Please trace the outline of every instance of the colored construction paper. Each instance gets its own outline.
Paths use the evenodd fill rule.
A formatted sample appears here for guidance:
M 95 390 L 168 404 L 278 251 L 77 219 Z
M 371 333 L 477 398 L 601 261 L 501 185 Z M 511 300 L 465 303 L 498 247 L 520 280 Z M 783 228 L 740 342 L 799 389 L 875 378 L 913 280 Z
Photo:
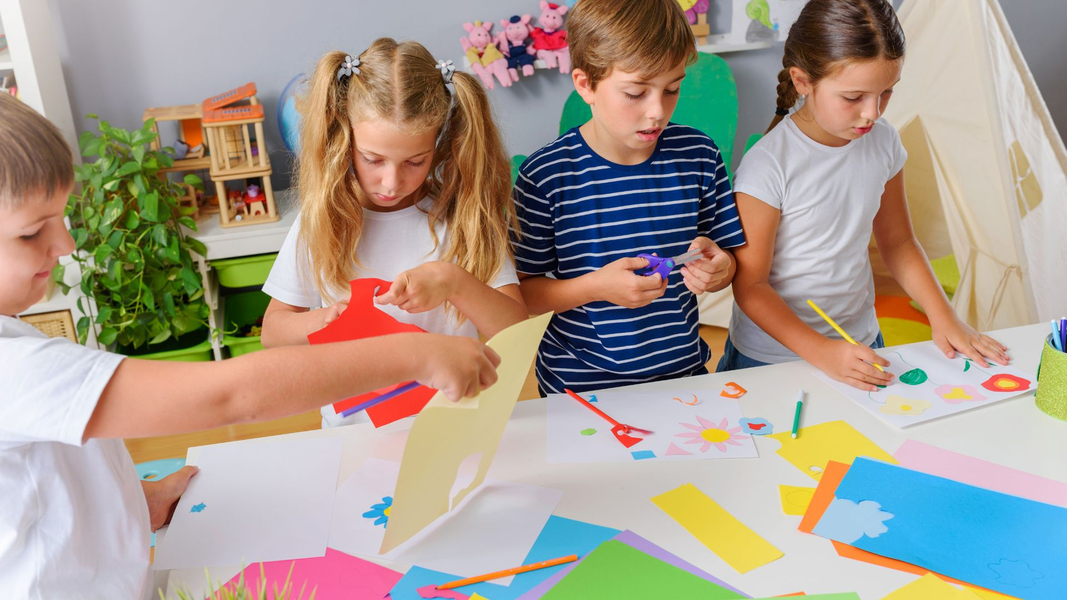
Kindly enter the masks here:
M 798 528 L 802 532 L 811 533 L 815 525 L 821 518 L 833 499 L 837 487 L 849 469 L 849 465 L 830 461 L 818 485 L 807 510 Z M 931 573 L 930 570 L 902 561 L 881 556 L 838 541 L 832 541 L 834 548 L 839 556 L 901 571 L 921 575 Z M 1010 597 L 986 590 L 969 587 L 970 590 L 988 600 L 1002 600 Z M 954 583 L 964 584 L 965 583 L 941 574 L 936 575 L 942 579 Z
M 583 556 L 620 532 L 618 530 L 556 516 L 551 516 L 525 559 L 513 566 L 535 563 L 573 554 Z M 569 565 L 559 565 L 515 575 L 510 585 L 502 585 L 500 579 L 462 587 L 455 590 L 467 594 L 477 593 L 493 600 L 513 600 L 522 596 Z M 416 597 L 417 588 L 429 585 L 438 585 L 463 578 L 462 576 L 435 571 L 416 566 L 409 570 L 391 592 L 392 600 L 402 600 Z
M 626 529 L 611 539 L 625 544 L 642 552 L 719 586 L 736 593 L 741 597 L 748 598 L 746 594 L 678 557 L 636 534 Z M 586 557 L 582 556 L 577 562 L 567 565 L 561 570 L 541 583 L 519 598 L 519 600 L 538 600 L 576 567 Z
M 596 549 L 555 586 L 542 597 L 546 600 L 583 600 L 615 598 L 698 598 L 706 600 L 743 598 L 743 596 L 655 558 L 619 541 L 609 540 Z
M 991 590 L 1037 600 L 1059 598 L 1067 587 L 1067 543 L 1067 509 L 987 490 L 896 466 L 861 458 L 856 460 L 837 488 L 835 499 L 854 503 L 873 502 L 893 518 L 883 522 L 887 530 L 874 536 L 863 534 L 851 545 L 880 555 L 905 561 Z M 853 530 L 876 531 L 870 512 L 864 512 L 853 521 Z M 835 508 L 832 502 L 823 519 Z M 813 531 L 819 533 L 818 523 Z
M 894 454 L 900 465 L 907 468 L 950 479 L 966 484 L 1067 508 L 1067 483 L 1056 481 L 1015 469 L 946 450 L 913 440 L 906 440 Z
M 340 316 L 324 328 L 309 335 L 308 339 L 310 344 L 321 344 L 370 338 L 390 334 L 410 332 L 424 332 L 420 327 L 398 321 L 384 312 L 374 304 L 375 292 L 384 293 L 389 290 L 391 283 L 380 279 L 367 278 L 350 281 L 351 297 L 348 306 Z M 412 389 L 365 409 L 367 414 L 376 427 L 416 414 L 428 403 L 437 390 L 419 385 Z M 413 382 L 405 382 L 350 398 L 333 405 L 335 412 L 348 416 L 353 408 L 366 405 L 384 395 L 392 393 Z
M 807 600 L 862 600 L 856 592 L 847 592 L 845 593 L 840 593 L 818 594 L 811 595 L 800 593 L 802 594 L 791 594 L 786 596 L 792 596 L 797 595 L 801 596 Z M 785 596 L 776 596 L 756 600 L 772 600 L 774 598 L 787 597 Z
M 256 562 L 318 557 L 325 556 L 344 439 L 339 437 L 304 439 L 286 436 L 267 440 L 250 440 L 191 448 L 187 464 L 199 466 L 199 470 L 180 499 L 166 535 L 157 548 L 153 567 L 159 570 L 246 564 Z M 200 512 L 190 512 L 197 503 L 206 505 Z
M 844 421 L 833 421 L 816 425 L 800 428 L 796 438 L 791 438 L 791 432 L 787 431 L 767 436 L 780 442 L 783 446 L 776 451 L 780 456 L 817 481 L 822 477 L 822 471 L 829 460 L 850 464 L 856 457 L 863 456 L 894 463 L 895 459 L 850 425 Z
M 674 519 L 702 543 L 741 574 L 782 557 L 783 553 L 730 514 L 713 500 L 691 484 L 686 484 L 678 488 L 652 498 L 652 502 Z
M 288 577 L 294 597 L 303 587 L 309 596 L 314 590 L 316 600 L 381 600 L 402 577 L 401 573 L 332 549 L 327 549 L 324 557 L 253 564 L 244 569 L 243 574 L 246 589 L 260 589 L 262 573 L 266 575 L 266 589 L 269 594 L 276 589 L 281 590 Z M 226 584 L 233 590 L 242 576 L 238 574 Z
M 631 392 L 610 390 L 598 393 L 597 407 L 617 421 L 638 428 L 650 430 L 650 434 L 635 432 L 629 434 L 641 439 L 629 449 L 611 435 L 584 436 L 580 434 L 586 428 L 608 429 L 609 423 L 567 394 L 555 394 L 547 396 L 548 414 L 546 451 L 548 463 L 626 462 L 636 460 L 681 460 L 757 458 L 758 452 L 750 434 L 743 430 L 744 415 L 737 401 L 722 398 L 706 390 L 694 392 L 663 391 L 659 392 Z
M 901 428 L 1004 400 L 1032 391 L 1036 386 L 1036 378 L 1011 366 L 1003 366 L 992 363 L 982 368 L 961 354 L 949 360 L 933 341 L 920 343 L 877 350 L 891 362 L 890 370 L 898 376 L 889 385 L 874 392 L 864 391 L 833 379 L 821 372 L 819 376 L 843 395 L 851 399 L 883 421 Z
M 483 482 L 526 378 L 538 346 L 551 317 L 549 313 L 513 325 L 495 335 L 487 344 L 499 354 L 501 361 L 497 369 L 498 381 L 475 397 L 453 403 L 439 392 L 417 416 L 408 435 L 392 505 L 389 526 L 382 541 L 381 553 L 388 552 L 410 539 L 433 521 L 456 507 L 466 496 Z M 480 454 L 478 469 L 470 485 L 454 495 L 450 493 L 456 480 L 459 469 L 464 460 Z
M 816 488 L 792 486 L 779 484 L 779 490 L 783 512 L 788 515 L 803 515 L 807 509 Z
M 883 600 L 979 600 L 979 596 L 966 589 L 960 589 L 944 581 L 933 574 L 929 573 L 884 597 Z

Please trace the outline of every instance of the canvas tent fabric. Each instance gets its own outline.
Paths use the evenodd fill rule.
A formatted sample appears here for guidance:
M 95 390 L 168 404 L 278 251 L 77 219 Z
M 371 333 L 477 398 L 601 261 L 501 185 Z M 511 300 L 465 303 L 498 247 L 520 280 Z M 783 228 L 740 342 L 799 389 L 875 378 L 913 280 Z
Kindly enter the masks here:
M 907 0 L 898 13 L 908 42 L 903 75 L 883 117 L 898 129 L 909 156 L 905 169 L 906 192 L 917 237 L 931 259 L 954 254 L 962 277 L 951 301 L 960 317 L 983 332 L 1061 317 L 1067 310 L 1067 152 L 997 0 Z M 728 294 L 707 294 L 700 302 L 701 323 L 726 326 L 732 301 Z

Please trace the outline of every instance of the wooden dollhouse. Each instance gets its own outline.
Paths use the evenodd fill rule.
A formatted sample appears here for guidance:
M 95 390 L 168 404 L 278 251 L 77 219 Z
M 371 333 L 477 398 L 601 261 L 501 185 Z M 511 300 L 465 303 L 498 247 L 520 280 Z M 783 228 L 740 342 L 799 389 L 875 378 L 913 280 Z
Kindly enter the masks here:
M 219 212 L 221 227 L 232 227 L 272 222 L 279 220 L 270 179 L 272 171 L 264 135 L 264 110 L 257 98 L 254 82 L 207 99 L 200 104 L 148 109 L 144 115 L 145 120 L 151 117 L 157 121 L 181 121 L 181 142 L 187 153 L 184 158 L 177 158 L 167 172 L 177 173 L 207 170 L 215 188 L 215 208 L 210 201 L 202 201 L 191 186 L 186 186 L 186 193 L 181 199 L 182 205 L 190 206 L 198 211 Z M 153 147 L 159 149 L 158 137 Z

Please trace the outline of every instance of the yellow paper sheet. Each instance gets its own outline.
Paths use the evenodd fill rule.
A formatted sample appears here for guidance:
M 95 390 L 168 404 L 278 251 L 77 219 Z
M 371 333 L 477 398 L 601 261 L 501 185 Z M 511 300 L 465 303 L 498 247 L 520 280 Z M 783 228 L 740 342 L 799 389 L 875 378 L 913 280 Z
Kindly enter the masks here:
M 469 600 L 489 600 L 484 597 L 476 593 L 475 593 L 470 596 Z
M 780 456 L 817 481 L 821 478 L 822 471 L 830 460 L 850 465 L 856 457 L 861 456 L 896 464 L 896 460 L 866 437 L 844 421 L 833 421 L 799 429 L 797 438 L 793 439 L 789 430 L 767 436 L 780 442 L 783 446 L 776 451 Z
M 882 600 L 979 600 L 978 596 L 966 589 L 961 589 L 944 581 L 933 574 L 929 573 L 886 596 Z
M 514 325 L 498 333 L 486 344 L 500 355 L 502 361 L 497 369 L 498 382 L 474 398 L 452 403 L 441 393 L 436 394 L 416 417 L 407 439 L 391 507 L 388 526 L 380 550 L 383 554 L 392 550 L 419 532 L 433 521 L 456 507 L 466 496 L 483 482 L 526 378 L 551 314 L 546 314 Z M 481 453 L 477 472 L 471 484 L 450 498 L 450 491 L 455 483 L 460 465 L 468 457 Z
M 713 500 L 690 483 L 650 499 L 655 504 L 712 551 L 740 573 L 744 573 L 782 557 L 783 553 L 735 518 Z
M 796 515 L 800 516 L 804 515 L 815 491 L 815 488 L 792 486 L 779 484 L 779 488 L 783 512 L 788 515 Z

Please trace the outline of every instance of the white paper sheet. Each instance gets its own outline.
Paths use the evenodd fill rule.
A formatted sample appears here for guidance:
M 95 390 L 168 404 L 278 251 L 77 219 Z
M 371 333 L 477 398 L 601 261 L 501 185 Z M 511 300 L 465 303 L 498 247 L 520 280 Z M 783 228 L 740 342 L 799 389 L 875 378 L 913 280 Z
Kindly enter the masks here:
M 343 443 L 343 437 L 317 439 L 254 440 L 200 447 L 195 463 L 200 469 L 179 502 L 165 538 L 156 549 L 154 569 L 161 570 L 237 564 L 325 556 Z
M 616 392 L 610 391 L 581 394 L 587 400 L 594 394 L 598 400 L 594 405 L 620 423 L 653 431 L 651 435 L 633 433 L 644 440 L 629 448 L 620 443 L 611 432 L 612 425 L 568 395 L 548 395 L 547 458 L 548 463 L 605 462 L 632 462 L 636 460 L 686 460 L 759 457 L 751 436 L 743 432 L 740 420 L 744 417 L 738 400 L 719 396 L 721 390 L 695 391 L 633 392 Z M 654 458 L 642 453 L 653 452 Z
M 1010 366 L 1004 367 L 991 363 L 989 367 L 981 367 L 960 357 L 948 360 L 932 341 L 876 351 L 892 363 L 887 370 L 895 375 L 893 383 L 877 392 L 866 392 L 832 379 L 819 371 L 819 376 L 844 395 L 855 401 L 887 423 L 902 428 L 1014 397 L 1036 388 L 1036 378 Z
M 406 543 L 384 555 L 378 555 L 387 522 L 376 525 L 385 509 L 372 507 L 388 503 L 399 472 L 399 463 L 370 458 L 337 490 L 328 547 L 354 555 L 381 558 L 466 577 L 521 565 L 562 496 L 559 490 L 489 479 L 460 503 L 457 508 L 436 521 Z M 511 577 L 493 581 L 502 585 L 509 585 Z M 462 476 L 456 490 L 464 485 Z

